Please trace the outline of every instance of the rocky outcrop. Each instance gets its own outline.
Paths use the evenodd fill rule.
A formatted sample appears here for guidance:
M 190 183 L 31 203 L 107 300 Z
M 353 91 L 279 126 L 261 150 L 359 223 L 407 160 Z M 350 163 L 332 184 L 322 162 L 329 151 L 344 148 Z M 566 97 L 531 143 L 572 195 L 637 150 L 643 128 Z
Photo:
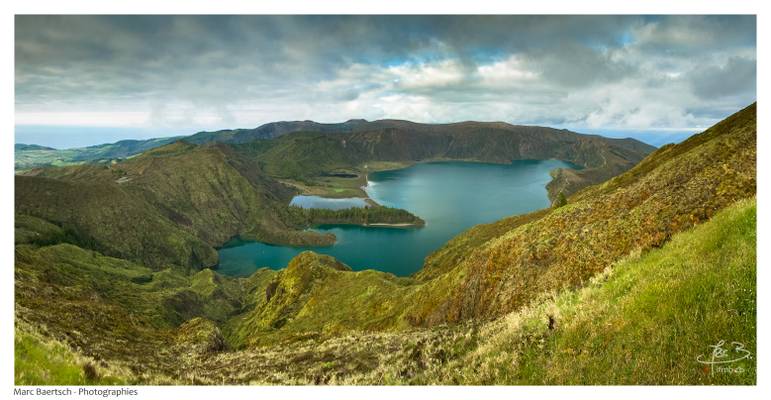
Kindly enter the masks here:
M 198 354 L 207 354 L 222 351 L 227 348 L 225 340 L 219 328 L 210 320 L 198 317 L 196 317 L 184 323 L 177 329 L 176 336 L 176 341 L 177 345 L 182 347 L 186 350 Z

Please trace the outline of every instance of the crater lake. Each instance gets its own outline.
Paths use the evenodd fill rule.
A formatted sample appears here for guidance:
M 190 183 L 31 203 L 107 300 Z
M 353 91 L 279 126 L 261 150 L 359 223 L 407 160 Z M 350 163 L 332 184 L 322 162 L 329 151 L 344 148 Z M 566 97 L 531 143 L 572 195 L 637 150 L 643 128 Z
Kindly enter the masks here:
M 493 164 L 470 162 L 439 162 L 421 163 L 402 169 L 374 172 L 369 174 L 365 190 L 371 199 L 382 205 L 405 209 L 427 221 L 425 227 L 404 229 L 381 227 L 368 227 L 345 225 L 322 225 L 313 229 L 334 233 L 338 241 L 331 247 L 297 247 L 233 240 L 219 250 L 219 273 L 235 276 L 247 276 L 262 267 L 284 268 L 295 255 L 308 250 L 333 256 L 355 270 L 374 269 L 405 277 L 421 269 L 425 258 L 459 233 L 477 224 L 493 222 L 508 216 L 530 212 L 550 206 L 545 186 L 551 179 L 549 172 L 556 168 L 578 168 L 574 165 L 556 160 L 520 160 L 507 164 Z M 325 202 L 299 195 L 293 204 L 323 206 Z M 337 208 L 341 204 L 364 204 L 359 198 L 347 202 L 339 200 L 330 201 L 328 207 Z

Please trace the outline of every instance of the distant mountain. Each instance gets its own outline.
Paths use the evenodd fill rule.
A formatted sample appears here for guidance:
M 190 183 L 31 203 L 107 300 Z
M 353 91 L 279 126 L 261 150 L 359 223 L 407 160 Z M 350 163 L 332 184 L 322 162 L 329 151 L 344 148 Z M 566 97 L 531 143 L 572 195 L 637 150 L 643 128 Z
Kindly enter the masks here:
M 447 124 L 424 124 L 401 120 L 380 120 L 371 122 L 361 119 L 354 119 L 341 123 L 320 123 L 312 121 L 285 121 L 268 123 L 253 129 L 239 129 L 199 132 L 193 135 L 143 140 L 125 140 L 110 144 L 61 150 L 25 145 L 15 148 L 15 170 L 26 170 L 37 167 L 69 165 L 126 158 L 137 154 L 181 139 L 194 144 L 220 143 L 233 144 L 246 144 L 257 140 L 274 139 L 287 134 L 299 132 L 314 133 L 347 134 L 393 130 L 410 134 L 431 134 L 463 132 L 518 131 L 534 133 L 541 132 L 560 132 L 559 130 L 541 127 L 515 125 L 499 122 L 466 122 Z M 638 150 L 652 151 L 653 147 L 631 139 L 617 139 L 619 143 L 634 143 Z M 561 132 L 573 132 L 562 130 Z M 596 135 L 584 135 L 590 137 Z
M 351 132 L 368 124 L 366 120 L 351 120 L 341 123 L 319 123 L 312 121 L 287 121 L 273 122 L 265 124 L 253 129 L 244 129 L 224 130 L 209 132 L 199 132 L 184 139 L 188 142 L 198 144 L 214 142 L 235 144 L 240 143 L 247 143 L 259 139 L 272 139 L 289 133 L 298 132 Z
M 143 140 L 124 140 L 112 143 L 79 148 L 65 149 L 55 149 L 37 145 L 15 144 L 15 170 L 19 171 L 34 168 L 50 166 L 61 166 L 79 164 L 90 162 L 103 162 L 127 158 L 151 149 L 171 143 L 180 139 L 182 137 L 168 137 Z
M 16 176 L 16 212 L 43 219 L 65 228 L 72 241 L 112 256 L 138 261 L 148 266 L 159 268 L 171 264 L 195 269 L 217 265 L 216 248 L 236 235 L 258 230 L 264 240 L 269 240 L 273 231 L 281 231 L 283 242 L 293 242 L 287 236 L 292 229 L 282 221 L 280 209 L 285 209 L 292 193 L 291 189 L 265 176 L 254 162 L 228 156 L 228 149 L 223 146 L 198 146 L 179 141 L 114 164 L 89 164 L 57 168 L 47 168 Z
M 422 124 L 398 120 L 371 121 L 345 122 L 338 131 L 328 124 L 315 124 L 306 127 L 315 128 L 316 132 L 305 131 L 286 134 L 270 141 L 252 142 L 234 146 L 235 151 L 263 160 L 266 172 L 275 177 L 306 181 L 326 171 L 343 169 L 361 173 L 367 172 L 363 166 L 372 161 L 407 163 L 437 160 L 456 160 L 503 163 L 526 159 L 558 159 L 576 164 L 581 170 L 554 170 L 554 180 L 548 187 L 551 197 L 562 191 L 568 194 L 588 185 L 607 179 L 630 168 L 656 148 L 633 139 L 611 139 L 595 135 L 585 135 L 565 130 L 533 126 L 514 125 L 497 122 L 465 122 L 449 124 Z
M 341 124 L 321 124 L 306 122 L 269 125 L 274 133 L 303 128 L 319 131 L 286 133 L 272 140 L 254 140 L 242 143 L 224 143 L 220 141 L 242 141 L 229 134 L 213 134 L 214 142 L 197 145 L 186 139 L 154 147 L 173 138 L 151 141 L 127 141 L 85 148 L 85 153 L 74 154 L 73 160 L 81 160 L 87 155 L 114 162 L 86 164 L 61 168 L 45 168 L 19 173 L 16 184 L 17 211 L 67 227 L 73 236 L 108 255 L 129 259 L 155 267 L 170 263 L 195 268 L 211 266 L 217 263 L 215 248 L 238 234 L 268 242 L 293 245 L 330 244 L 330 239 L 302 229 L 286 210 L 289 199 L 298 190 L 279 181 L 303 182 L 306 187 L 319 186 L 318 179 L 342 168 L 353 172 L 359 179 L 369 171 L 372 163 L 394 162 L 406 164 L 436 160 L 459 160 L 504 163 L 524 159 L 560 159 L 574 163 L 583 169 L 561 179 L 559 188 L 549 188 L 552 194 L 569 189 L 573 191 L 631 168 L 653 150 L 651 146 L 629 139 L 611 139 L 548 128 L 472 122 L 438 125 L 418 124 L 406 121 L 387 120 L 374 122 L 352 121 Z M 114 208 L 108 214 L 101 205 L 106 202 Z M 126 156 L 141 151 L 140 155 Z
M 42 150 L 57 150 L 52 148 L 34 144 L 20 144 L 18 143 L 14 145 L 14 150 L 17 151 Z
M 195 145 L 179 141 L 119 162 L 43 169 L 15 176 L 15 355 L 17 384 L 512 384 L 757 384 L 755 358 L 745 360 L 742 374 L 710 374 L 694 360 L 720 338 L 738 338 L 750 353 L 756 353 L 756 212 L 757 112 L 755 103 L 683 143 L 659 148 L 621 174 L 567 196 L 567 204 L 472 227 L 429 256 L 420 272 L 409 278 L 374 270 L 353 271 L 332 257 L 304 251 L 281 270 L 262 268 L 245 278 L 226 277 L 204 267 L 216 263 L 216 247 L 230 236 L 256 229 L 277 238 L 289 232 L 287 201 L 294 191 L 273 177 L 281 172 L 312 180 L 313 173 L 373 160 L 421 160 L 448 157 L 504 162 L 514 157 L 563 157 L 597 172 L 642 156 L 639 141 L 618 141 L 542 128 L 462 124 L 451 129 L 411 128 L 411 124 L 363 132 L 287 134 L 275 140 L 233 144 Z M 321 159 L 328 162 L 308 172 Z

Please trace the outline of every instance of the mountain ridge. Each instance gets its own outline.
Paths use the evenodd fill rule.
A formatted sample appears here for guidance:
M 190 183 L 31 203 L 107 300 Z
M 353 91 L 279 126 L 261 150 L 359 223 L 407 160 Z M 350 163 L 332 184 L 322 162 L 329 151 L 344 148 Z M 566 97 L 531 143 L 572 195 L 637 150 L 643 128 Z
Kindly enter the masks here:
M 157 268 L 169 263 L 192 269 L 217 266 L 216 248 L 235 237 L 287 245 L 332 245 L 335 239 L 333 235 L 306 230 L 314 218 L 300 218 L 287 207 L 292 196 L 314 188 L 335 192 L 334 183 L 360 191 L 368 173 L 377 169 L 374 164 L 401 165 L 443 159 L 505 163 L 520 159 L 562 159 L 585 167 L 571 175 L 582 179 L 564 180 L 549 185 L 549 195 L 566 194 L 631 167 L 653 148 L 634 141 L 610 140 L 595 136 L 586 136 L 549 128 L 527 127 L 491 128 L 480 130 L 478 124 L 464 125 L 450 131 L 442 127 L 421 125 L 415 130 L 396 128 L 372 130 L 362 121 L 361 127 L 348 132 L 292 132 L 267 141 L 259 139 L 244 143 L 211 142 L 199 144 L 178 140 L 119 161 L 35 169 L 17 173 L 16 214 L 40 218 L 63 227 L 82 244 L 111 256 L 126 258 Z M 370 215 L 388 222 L 422 223 L 419 217 L 399 210 L 380 208 Z M 378 222 L 354 214 L 340 212 L 323 218 L 348 223 L 360 221 Z M 108 210 L 101 209 L 97 195 L 111 202 Z M 350 178 L 329 176 L 341 171 Z
M 280 270 L 260 269 L 247 278 L 224 277 L 209 269 L 180 271 L 172 266 L 153 268 L 66 242 L 64 228 L 29 215 L 17 219 L 16 274 L 17 383 L 41 382 L 39 370 L 64 365 L 72 375 L 56 376 L 57 382 L 192 383 L 357 384 L 627 383 L 754 384 L 754 360 L 744 365 L 748 373 L 712 375 L 695 366 L 693 358 L 721 337 L 737 338 L 755 349 L 755 273 L 756 105 L 752 105 L 683 143 L 659 149 L 625 173 L 570 195 L 564 205 L 477 226 L 459 235 L 429 257 L 421 274 L 402 278 L 374 270 L 352 271 L 334 258 L 306 251 L 293 259 L 290 267 Z M 181 142 L 156 154 L 146 153 L 125 167 L 130 174 L 193 152 L 228 151 L 233 147 L 195 146 Z M 93 179 L 87 167 L 72 168 L 74 182 Z M 159 196 L 166 192 L 157 188 L 150 193 Z M 44 349 L 57 349 L 50 357 Z M 25 179 L 57 179 L 20 176 Z
M 242 144 L 257 140 L 272 139 L 291 133 L 300 132 L 330 132 L 349 133 L 392 128 L 403 129 L 417 129 L 421 131 L 462 127 L 478 129 L 492 128 L 509 130 L 550 129 L 545 127 L 511 124 L 503 122 L 488 122 L 466 121 L 454 123 L 434 124 L 425 124 L 402 120 L 389 119 L 370 121 L 353 119 L 342 123 L 320 123 L 313 121 L 283 121 L 271 122 L 252 128 L 225 129 L 216 131 L 204 131 L 185 136 L 179 136 L 138 140 L 131 139 L 80 148 L 58 150 L 35 145 L 20 145 L 16 147 L 16 155 L 15 170 L 24 170 L 44 166 L 58 166 L 103 160 L 108 161 L 130 157 L 145 151 L 171 143 L 178 140 L 185 140 L 194 144 L 221 143 Z M 588 136 L 601 136 L 582 134 L 560 129 L 562 131 Z M 620 140 L 637 140 L 629 138 Z

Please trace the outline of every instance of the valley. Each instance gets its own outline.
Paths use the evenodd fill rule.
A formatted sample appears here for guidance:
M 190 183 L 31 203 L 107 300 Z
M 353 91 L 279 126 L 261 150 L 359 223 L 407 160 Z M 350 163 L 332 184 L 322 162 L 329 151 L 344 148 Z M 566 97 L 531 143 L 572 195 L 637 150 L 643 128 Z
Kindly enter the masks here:
M 343 124 L 277 123 L 268 128 L 194 135 L 117 161 L 25 170 L 16 175 L 16 383 L 251 384 L 522 384 L 632 384 L 664 382 L 686 384 L 754 384 L 754 363 L 746 364 L 748 374 L 710 376 L 691 363 L 708 346 L 700 338 L 736 338 L 755 350 L 755 275 L 756 108 L 754 104 L 684 142 L 656 149 L 633 140 L 581 135 L 562 130 L 495 123 L 416 124 L 405 121 L 350 121 Z M 219 273 L 217 250 L 235 237 L 271 244 L 302 246 L 330 245 L 345 235 L 307 229 L 321 224 L 421 224 L 425 214 L 390 198 L 404 192 L 403 188 L 371 196 L 384 206 L 316 212 L 288 206 L 297 194 L 353 198 L 362 176 L 397 175 L 434 165 L 435 161 L 469 161 L 509 165 L 527 160 L 552 160 L 540 173 L 538 201 L 524 209 L 492 214 L 486 221 L 472 221 L 439 242 L 417 270 L 396 274 L 346 262 L 315 251 L 297 252 L 282 269 L 260 268 L 238 277 Z M 392 235 L 426 232 L 434 223 L 426 213 L 427 227 L 413 230 L 387 230 Z M 664 359 L 662 349 L 682 344 L 685 351 Z M 45 376 L 31 365 L 58 371 Z M 565 204 L 550 206 L 560 196 Z M 721 302 L 730 291 L 731 304 Z
M 239 275 L 249 274 L 259 267 L 284 268 L 294 256 L 305 250 L 331 255 L 355 270 L 374 269 L 402 276 L 408 276 L 419 270 L 427 256 L 456 235 L 477 224 L 488 223 L 513 214 L 525 213 L 548 207 L 550 203 L 545 185 L 551 180 L 549 171 L 559 167 L 570 168 L 569 164 L 553 160 L 541 161 L 515 161 L 508 165 L 461 162 L 442 162 L 420 163 L 407 168 L 369 173 L 369 183 L 364 189 L 369 196 L 368 200 L 391 207 L 407 210 L 420 218 L 421 224 L 391 224 L 367 223 L 366 227 L 328 223 L 317 227 L 316 231 L 332 233 L 337 239 L 336 243 L 326 248 L 277 246 L 260 243 L 246 243 L 220 251 L 220 272 L 229 275 L 235 273 Z M 326 205 L 334 208 L 341 199 L 330 199 Z
M 65 228 L 107 255 L 126 258 L 156 267 L 169 263 L 189 268 L 211 267 L 217 264 L 216 248 L 235 237 L 272 244 L 299 246 L 327 246 L 335 243 L 334 235 L 305 230 L 306 226 L 296 224 L 287 205 L 298 189 L 280 182 L 290 180 L 312 187 L 333 172 L 352 171 L 363 177 L 359 168 L 392 168 L 398 165 L 439 160 L 472 161 L 500 163 L 531 159 L 559 159 L 580 166 L 569 178 L 551 182 L 548 187 L 551 198 L 561 191 L 565 194 L 629 168 L 651 151 L 652 147 L 630 139 L 608 139 L 561 130 L 494 123 L 468 123 L 433 125 L 388 120 L 369 123 L 358 122 L 355 128 L 332 131 L 324 124 L 313 125 L 322 131 L 288 133 L 271 140 L 257 139 L 251 142 L 236 141 L 226 134 L 221 143 L 213 140 L 201 145 L 180 141 L 152 149 L 120 162 L 95 163 L 57 168 L 39 168 L 17 174 L 16 213 L 44 219 Z M 388 222 L 411 222 L 415 217 L 410 215 L 405 220 Z M 99 206 L 104 200 L 112 206 L 106 209 Z

